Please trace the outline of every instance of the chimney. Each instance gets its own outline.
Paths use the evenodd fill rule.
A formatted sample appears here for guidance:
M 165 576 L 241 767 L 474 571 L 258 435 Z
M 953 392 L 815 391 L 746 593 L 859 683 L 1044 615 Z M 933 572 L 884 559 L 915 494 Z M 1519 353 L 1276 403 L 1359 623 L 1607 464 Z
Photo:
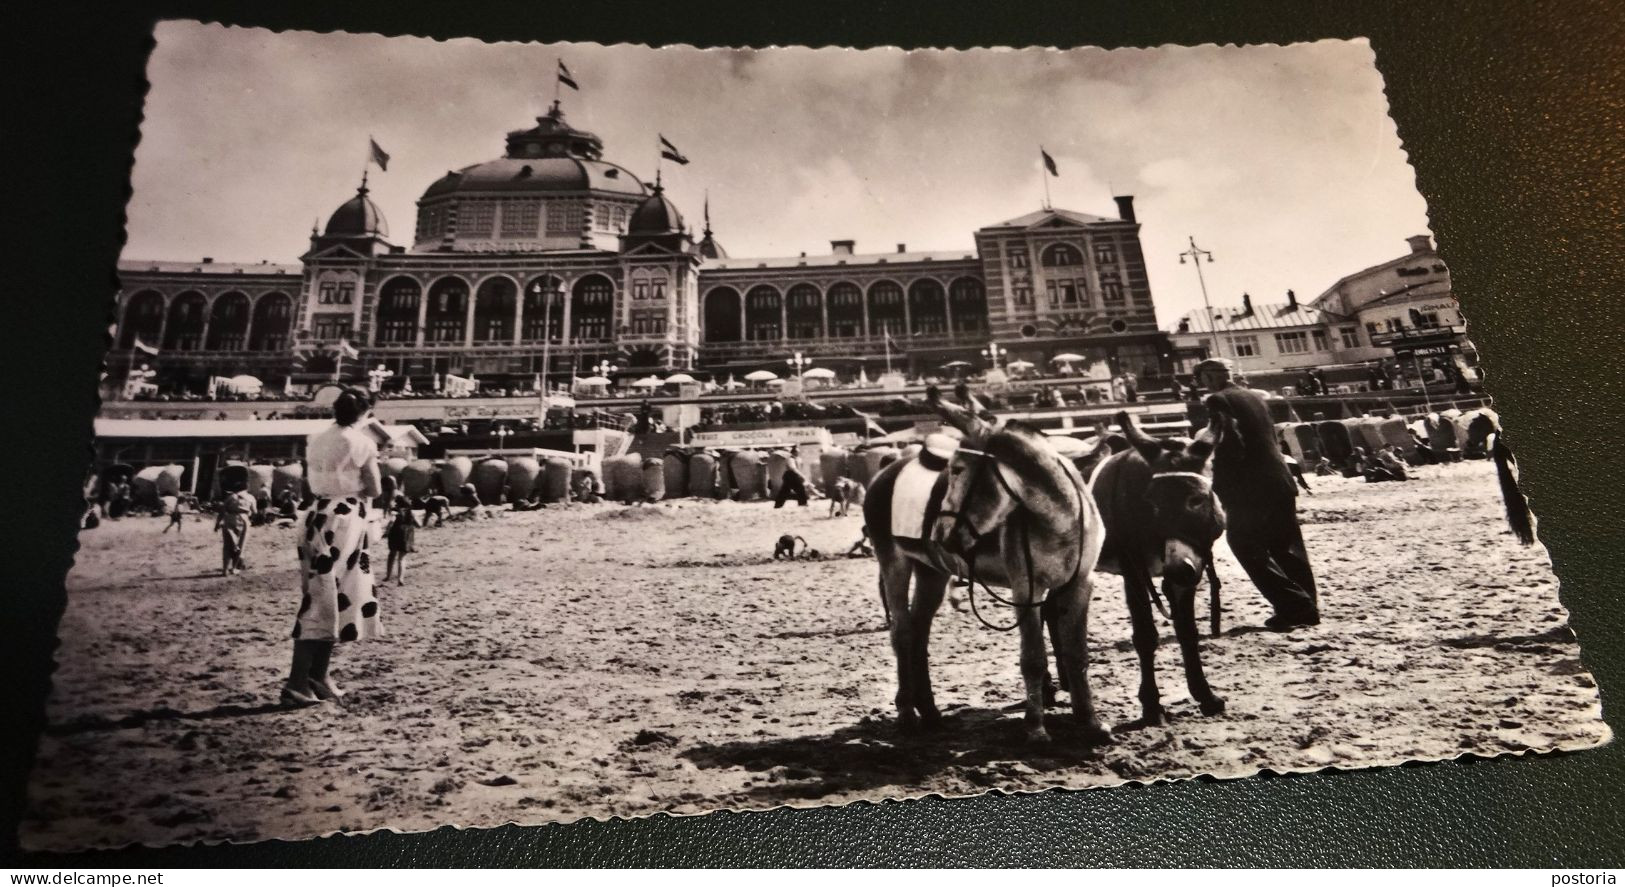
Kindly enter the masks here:
M 213 260 L 213 257 L 208 257 L 206 256 L 202 258 L 202 264 L 212 264 Z
M 1410 246 L 1412 253 L 1422 253 L 1432 251 L 1432 247 L 1431 240 L 1429 235 L 1424 234 L 1408 237 L 1407 241 Z
M 1295 292 L 1290 289 L 1286 292 L 1287 300 L 1287 311 L 1297 311 L 1299 306 Z
M 830 240 L 832 255 L 853 255 L 854 252 L 855 240 Z
M 899 254 L 907 253 L 906 244 L 902 243 L 898 243 L 896 246 L 896 252 Z
M 1244 292 L 1242 295 L 1242 303 L 1243 305 L 1242 316 L 1249 316 L 1253 315 L 1254 311 L 1250 298 L 1250 294 Z
M 1133 206 L 1133 196 L 1129 195 L 1117 196 L 1113 198 L 1118 206 L 1119 216 L 1122 221 L 1133 223 L 1136 222 L 1136 218 Z

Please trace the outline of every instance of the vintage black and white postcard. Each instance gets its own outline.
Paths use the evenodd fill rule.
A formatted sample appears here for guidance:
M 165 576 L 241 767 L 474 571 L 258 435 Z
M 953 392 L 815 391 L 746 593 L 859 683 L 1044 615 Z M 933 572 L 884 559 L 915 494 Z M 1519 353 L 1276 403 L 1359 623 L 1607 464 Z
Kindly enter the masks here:
M 712 811 L 1362 767 L 1597 746 L 1610 737 L 1531 517 L 1366 42 L 1117 50 L 715 49 L 452 41 L 163 23 L 157 28 L 76 563 L 21 841 L 36 850 L 272 838 Z

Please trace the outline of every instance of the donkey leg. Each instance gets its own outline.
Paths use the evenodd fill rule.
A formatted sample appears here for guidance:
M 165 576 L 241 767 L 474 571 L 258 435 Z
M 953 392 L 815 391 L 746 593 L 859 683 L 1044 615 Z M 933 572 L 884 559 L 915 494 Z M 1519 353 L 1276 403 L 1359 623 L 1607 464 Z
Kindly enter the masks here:
M 1092 746 L 1112 743 L 1111 734 L 1101 724 L 1094 709 L 1088 678 L 1088 644 L 1087 631 L 1090 585 L 1087 576 L 1081 576 L 1051 597 L 1056 603 L 1056 637 L 1057 655 L 1063 679 L 1069 687 L 1074 715 L 1084 735 L 1084 741 Z
M 898 686 L 895 703 L 900 731 L 911 732 L 918 726 L 914 706 L 913 630 L 908 604 L 910 578 L 913 572 L 913 564 L 893 547 L 877 545 L 877 555 L 880 559 L 881 581 L 888 611 L 891 615 L 890 638 L 897 666 Z
M 1155 621 L 1151 599 L 1152 589 L 1150 577 L 1138 571 L 1125 570 L 1124 579 L 1125 594 L 1131 619 L 1133 643 L 1139 660 L 1141 678 L 1138 696 L 1143 711 L 1139 725 L 1149 726 L 1163 724 L 1166 720 L 1155 675 L 1155 655 L 1159 642 L 1159 631 Z
M 1063 645 L 1060 634 L 1060 611 L 1056 596 L 1052 594 L 1042 605 L 1041 610 L 1048 632 L 1049 642 L 1056 666 L 1056 679 L 1052 680 L 1047 671 L 1045 678 L 1045 707 L 1056 705 L 1058 691 L 1070 691 L 1067 669 L 1062 661 L 1062 653 Z
M 1194 586 L 1189 588 L 1174 590 L 1170 601 L 1175 631 L 1181 651 L 1187 683 L 1193 699 L 1197 702 L 1202 713 L 1210 716 L 1223 712 L 1225 705 L 1224 700 L 1213 693 L 1207 681 L 1201 659 L 1199 633 L 1194 614 L 1194 602 L 1196 591 Z
M 1047 669 L 1047 658 L 1042 617 L 1037 607 L 1025 607 L 1019 611 L 1018 619 L 1021 643 L 1020 663 L 1025 687 L 1025 718 L 1027 741 L 1037 744 L 1049 743 L 1050 738 L 1044 724 L 1044 679 Z
M 914 601 L 910 612 L 913 648 L 912 663 L 914 669 L 913 706 L 920 718 L 921 727 L 931 729 L 940 725 L 941 715 L 934 701 L 929 668 L 929 640 L 932 623 L 946 592 L 949 578 L 946 574 L 921 567 L 916 570 L 915 579 Z

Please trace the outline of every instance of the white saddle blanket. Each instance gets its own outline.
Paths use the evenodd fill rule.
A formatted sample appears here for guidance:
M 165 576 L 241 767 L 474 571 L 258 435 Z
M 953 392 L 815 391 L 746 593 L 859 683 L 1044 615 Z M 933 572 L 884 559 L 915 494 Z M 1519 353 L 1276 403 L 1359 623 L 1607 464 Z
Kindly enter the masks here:
M 924 539 L 927 535 L 925 516 L 933 490 L 941 473 L 921 465 L 918 460 L 910 460 L 900 471 L 893 487 L 891 509 L 891 535 L 896 538 Z

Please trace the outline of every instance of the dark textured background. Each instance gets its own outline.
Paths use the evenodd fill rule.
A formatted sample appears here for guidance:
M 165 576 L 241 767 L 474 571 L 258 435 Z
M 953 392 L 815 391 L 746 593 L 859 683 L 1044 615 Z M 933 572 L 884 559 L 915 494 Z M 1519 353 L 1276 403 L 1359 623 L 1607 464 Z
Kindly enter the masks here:
M 1063 6 L 1018 2 L 915 7 L 874 0 L 860 4 L 460 4 L 271 4 L 142 1 L 112 9 L 70 2 L 35 4 L 5 31 L 8 110 L 3 122 L 7 151 L 4 308 L 23 323 L 3 329 L 8 464 L 4 499 L 9 545 L 0 636 L 8 671 L 0 686 L 4 717 L 0 825 L 7 860 L 17 860 L 14 829 L 41 712 L 95 402 L 91 392 L 101 354 L 152 21 L 169 16 L 273 27 L 518 40 L 585 40 L 712 45 L 828 44 L 921 46 L 1254 43 L 1365 36 L 1371 40 L 1443 254 L 1513 442 L 1589 666 L 1602 686 L 1608 721 L 1623 733 L 1625 606 L 1617 561 L 1625 549 L 1620 469 L 1625 228 L 1625 10 L 1606 2 L 1342 3 L 1223 3 L 1206 10 L 1160 2 Z M 1625 743 L 1593 752 L 1278 778 L 856 806 L 840 809 L 343 838 L 316 841 L 19 858 L 29 865 L 161 866 L 426 865 L 1202 865 L 1619 866 L 1625 858 Z M 252 207 L 223 207 L 221 225 Z

